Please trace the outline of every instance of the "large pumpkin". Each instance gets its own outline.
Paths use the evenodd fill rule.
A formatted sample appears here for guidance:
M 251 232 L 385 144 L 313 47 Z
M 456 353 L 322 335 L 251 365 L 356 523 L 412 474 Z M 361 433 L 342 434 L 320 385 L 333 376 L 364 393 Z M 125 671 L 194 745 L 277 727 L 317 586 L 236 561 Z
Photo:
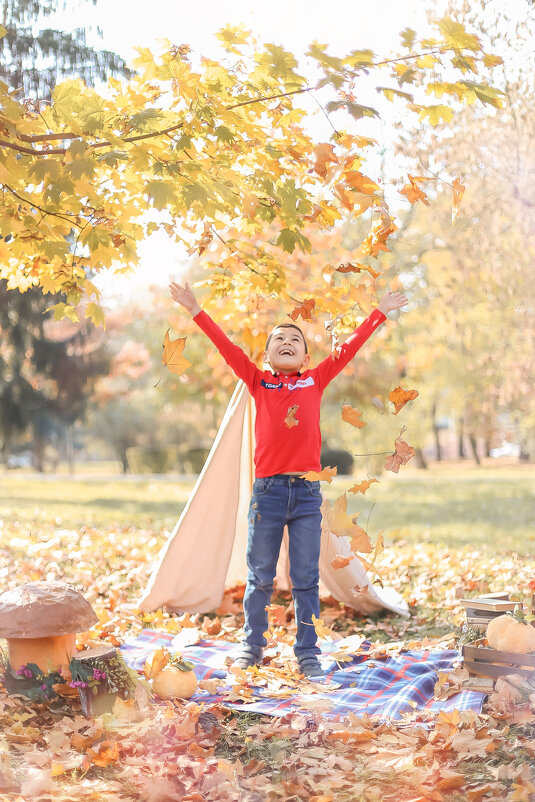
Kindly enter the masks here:
M 504 614 L 493 619 L 488 625 L 486 635 L 489 646 L 497 650 L 520 654 L 526 654 L 530 652 L 535 652 L 535 627 L 521 622 L 510 615 Z

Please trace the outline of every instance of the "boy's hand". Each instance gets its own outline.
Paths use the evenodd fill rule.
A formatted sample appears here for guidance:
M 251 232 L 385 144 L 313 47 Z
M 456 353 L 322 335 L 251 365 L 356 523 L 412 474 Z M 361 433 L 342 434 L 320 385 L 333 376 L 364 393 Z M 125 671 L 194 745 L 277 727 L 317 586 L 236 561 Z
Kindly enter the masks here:
M 186 282 L 184 287 L 183 287 L 175 282 L 171 282 L 169 286 L 171 295 L 174 301 L 178 303 L 186 309 L 195 317 L 201 310 L 195 296 L 188 283 Z
M 385 293 L 378 306 L 378 309 L 386 315 L 393 310 L 400 309 L 408 304 L 408 298 L 402 293 L 389 291 Z

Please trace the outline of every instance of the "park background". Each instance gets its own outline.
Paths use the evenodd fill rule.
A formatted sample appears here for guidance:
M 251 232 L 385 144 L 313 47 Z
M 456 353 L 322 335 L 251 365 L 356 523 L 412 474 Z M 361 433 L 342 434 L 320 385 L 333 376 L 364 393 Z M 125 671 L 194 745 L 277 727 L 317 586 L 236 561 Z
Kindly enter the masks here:
M 294 52 L 306 71 L 305 49 L 314 38 L 328 43 L 334 54 L 369 46 L 379 55 L 397 46 L 402 29 L 426 31 L 436 17 L 448 13 L 477 28 L 485 46 L 504 59 L 491 78 L 504 94 L 502 108 L 469 104 L 430 129 L 385 100 L 380 119 L 336 121 L 378 141 L 364 169 L 381 184 L 399 228 L 380 257 L 380 277 L 367 276 L 367 286 L 380 294 L 389 286 L 409 295 L 408 309 L 390 321 L 325 393 L 322 420 L 326 464 L 355 460 L 323 490 L 331 503 L 360 479 L 378 478 L 365 495 L 351 497 L 349 507 L 375 540 L 382 531 L 385 548 L 375 561 L 379 581 L 397 588 L 410 606 L 410 620 L 363 618 L 350 609 L 324 602 L 321 615 L 336 633 L 360 632 L 377 641 L 422 642 L 462 631 L 463 614 L 458 598 L 493 590 L 528 598 L 533 590 L 535 417 L 535 290 L 533 280 L 534 231 L 533 72 L 534 13 L 531 2 L 493 3 L 382 3 L 380 16 L 376 4 L 339 1 L 327 10 L 321 3 L 203 3 L 190 8 L 181 3 L 88 3 L 35 20 L 31 3 L 7 2 L 14 24 L 1 42 L 3 79 L 29 97 L 46 97 L 56 80 L 80 75 L 102 89 L 105 73 L 125 74 L 135 46 L 148 46 L 160 53 L 162 33 L 176 44 L 190 42 L 194 58 L 220 56 L 214 31 L 228 23 L 252 28 L 261 41 L 276 41 Z M 234 387 L 234 377 L 207 340 L 171 302 L 166 285 L 170 277 L 198 285 L 199 295 L 231 337 L 258 360 L 269 324 L 287 317 L 294 305 L 266 298 L 213 296 L 208 278 L 221 255 L 216 239 L 200 254 L 172 241 L 159 229 L 140 244 L 140 266 L 126 274 L 121 263 L 93 277 L 102 292 L 106 328 L 85 317 L 56 320 L 52 309 L 63 297 L 29 285 L 23 292 L 0 279 L 0 575 L 5 588 L 35 579 L 64 579 L 80 589 L 96 609 L 100 621 L 92 636 L 118 644 L 147 625 L 180 632 L 185 618 L 161 612 L 139 617 L 135 604 L 196 480 Z M 311 253 L 277 253 L 301 303 L 336 267 L 350 264 L 370 224 L 361 217 L 349 217 L 327 231 L 311 230 Z M 499 798 L 528 799 L 529 755 L 515 740 L 528 731 L 511 728 L 496 755 L 474 755 L 456 768 L 470 782 L 495 783 Z M 371 783 L 367 799 L 412 797 L 416 787 L 410 775 L 392 780 L 392 766 L 375 761 L 375 779 L 353 754 L 354 764 Z M 194 621 L 220 638 L 239 639 L 241 620 L 239 590 L 221 609 Z M 121 768 L 111 757 L 108 764 L 90 766 L 82 780 L 109 799 L 126 788 L 113 772 Z M 263 760 L 276 792 L 286 799 L 280 780 L 281 760 L 289 754 L 290 741 L 271 753 L 262 746 L 246 744 L 246 758 Z M 179 377 L 162 366 L 162 342 L 168 328 L 172 337 L 187 337 L 184 355 L 193 364 Z M 324 313 L 303 325 L 315 363 L 332 350 Z M 327 143 L 334 130 L 322 110 L 307 97 L 295 104 L 306 111 L 311 137 Z M 243 714 L 227 726 L 226 757 L 234 763 L 249 725 L 272 726 Z M 416 456 L 395 475 L 385 470 L 384 462 L 402 428 Z M 407 184 L 408 165 L 426 180 L 417 182 L 432 203 L 412 202 L 399 190 Z M 399 384 L 420 394 L 394 417 L 387 396 Z M 355 430 L 339 418 L 343 404 L 358 407 L 367 426 Z M 56 794 L 76 788 L 81 774 L 58 771 Z M 443 760 L 440 730 L 424 761 Z M 456 178 L 466 187 L 460 208 L 451 187 Z M 355 324 L 362 320 L 371 301 L 364 292 Z M 291 617 L 289 596 L 276 599 Z M 38 725 L 51 738 L 53 719 Z M 363 102 L 374 93 L 362 80 Z M 91 48 L 110 50 L 107 56 L 92 56 Z

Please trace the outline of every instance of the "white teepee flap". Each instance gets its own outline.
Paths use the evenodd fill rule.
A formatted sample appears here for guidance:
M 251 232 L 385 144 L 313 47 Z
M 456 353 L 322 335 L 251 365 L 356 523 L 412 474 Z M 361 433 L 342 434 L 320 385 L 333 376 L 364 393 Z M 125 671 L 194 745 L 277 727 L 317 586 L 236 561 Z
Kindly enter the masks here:
M 249 395 L 244 383 L 240 382 L 234 392 L 206 462 L 192 493 L 167 543 L 161 551 L 145 592 L 138 605 L 141 611 L 146 612 L 165 606 L 171 609 L 189 612 L 208 612 L 217 608 L 221 602 L 236 531 L 236 518 L 239 507 L 240 485 L 240 458 L 244 415 Z

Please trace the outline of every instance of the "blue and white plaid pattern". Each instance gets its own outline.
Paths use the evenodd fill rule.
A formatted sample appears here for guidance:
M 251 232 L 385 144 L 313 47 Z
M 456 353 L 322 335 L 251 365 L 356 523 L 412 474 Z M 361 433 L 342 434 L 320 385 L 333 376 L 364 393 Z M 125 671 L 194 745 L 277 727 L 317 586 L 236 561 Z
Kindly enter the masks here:
M 317 692 L 312 694 L 296 691 L 291 697 L 282 699 L 267 695 L 266 688 L 255 688 L 252 695 L 259 700 L 251 703 L 228 702 L 223 694 L 210 694 L 200 691 L 191 700 L 203 704 L 219 703 L 232 708 L 279 716 L 292 712 L 309 713 L 311 707 L 325 700 L 331 706 L 321 714 L 327 717 L 345 716 L 351 713 L 358 715 L 377 715 L 384 719 L 398 719 L 415 710 L 435 711 L 470 710 L 481 712 L 485 694 L 464 689 L 445 701 L 434 700 L 434 688 L 439 672 L 448 671 L 461 657 L 457 651 L 422 650 L 405 652 L 395 657 L 368 659 L 365 654 L 358 654 L 338 665 L 334 658 L 347 639 L 322 643 L 322 664 L 326 671 L 325 683 L 333 682 L 342 687 L 326 688 L 324 693 L 319 692 L 322 683 L 315 683 Z M 239 644 L 209 639 L 181 649 L 182 656 L 193 663 L 197 679 L 225 679 L 224 659 L 236 652 Z M 173 635 L 152 630 L 144 630 L 134 640 L 121 646 L 121 650 L 127 664 L 132 668 L 141 669 L 146 659 L 156 649 L 165 645 L 172 652 Z

